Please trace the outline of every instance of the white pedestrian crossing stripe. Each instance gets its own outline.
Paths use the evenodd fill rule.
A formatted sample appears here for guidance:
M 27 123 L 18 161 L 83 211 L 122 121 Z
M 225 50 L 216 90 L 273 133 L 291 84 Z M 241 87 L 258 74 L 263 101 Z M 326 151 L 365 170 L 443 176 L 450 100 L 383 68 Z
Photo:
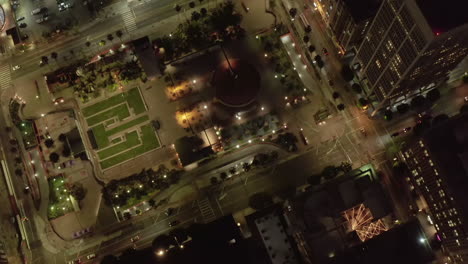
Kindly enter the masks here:
M 136 22 L 134 14 L 132 11 L 128 11 L 124 13 L 123 12 L 122 17 L 124 24 L 128 31 L 133 31 L 137 29 L 137 27 Z
M 209 201 L 208 198 L 205 198 L 201 200 L 197 200 L 197 204 L 201 213 L 205 223 L 211 222 L 212 221 L 216 219 L 216 217 L 214 211 L 211 206 Z
M 9 64 L 4 64 L 0 65 L 0 88 L 1 90 L 9 88 L 11 84 L 11 68 Z

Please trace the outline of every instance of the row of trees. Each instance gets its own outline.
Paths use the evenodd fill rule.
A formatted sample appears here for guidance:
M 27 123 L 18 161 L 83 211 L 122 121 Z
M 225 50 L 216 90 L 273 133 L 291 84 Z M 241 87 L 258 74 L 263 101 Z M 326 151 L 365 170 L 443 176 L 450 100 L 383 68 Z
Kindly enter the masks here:
M 412 99 L 410 104 L 404 103 L 398 105 L 396 109 L 399 114 L 404 114 L 411 110 L 418 112 L 421 112 L 431 107 L 441 96 L 440 91 L 437 89 L 433 89 L 427 93 L 425 97 L 421 95 L 416 96 Z M 392 111 L 387 109 L 383 114 L 385 120 L 388 120 L 386 121 L 392 120 L 393 116 L 393 112 Z
M 175 33 L 158 38 L 154 42 L 164 56 L 164 60 L 168 61 L 195 50 L 199 50 L 205 48 L 218 42 L 241 38 L 244 34 L 244 30 L 239 26 L 242 19 L 241 15 L 235 11 L 233 2 L 229 1 L 209 11 L 204 8 L 200 9 L 200 12 L 196 11 L 192 12 L 191 18 L 179 24 Z M 175 5 L 175 11 L 180 12 L 183 8 L 179 5 Z M 194 8 L 194 1 L 192 5 Z
M 342 162 L 339 166 L 334 166 L 330 165 L 325 167 L 320 174 L 316 174 L 309 177 L 308 176 L 307 182 L 312 185 L 319 185 L 322 181 L 323 179 L 328 180 L 334 179 L 337 176 L 341 173 L 345 174 L 350 172 L 352 170 L 352 166 L 350 163 L 346 162 Z
M 143 169 L 141 172 L 119 180 L 112 180 L 102 189 L 103 197 L 107 205 L 121 206 L 125 205 L 131 197 L 138 200 L 156 190 L 163 190 L 169 188 L 171 184 L 176 184 L 180 179 L 182 172 L 178 170 L 169 170 L 164 166 L 160 166 L 158 170 L 154 171 L 153 169 Z

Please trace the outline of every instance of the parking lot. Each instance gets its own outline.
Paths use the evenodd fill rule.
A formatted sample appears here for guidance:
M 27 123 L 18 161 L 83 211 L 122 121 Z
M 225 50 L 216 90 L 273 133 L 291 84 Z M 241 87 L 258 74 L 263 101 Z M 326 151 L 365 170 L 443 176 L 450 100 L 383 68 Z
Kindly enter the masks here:
M 14 0 L 13 4 L 18 25 L 22 34 L 28 36 L 30 41 L 44 41 L 49 38 L 73 29 L 80 25 L 88 23 L 91 19 L 87 8 L 81 0 Z

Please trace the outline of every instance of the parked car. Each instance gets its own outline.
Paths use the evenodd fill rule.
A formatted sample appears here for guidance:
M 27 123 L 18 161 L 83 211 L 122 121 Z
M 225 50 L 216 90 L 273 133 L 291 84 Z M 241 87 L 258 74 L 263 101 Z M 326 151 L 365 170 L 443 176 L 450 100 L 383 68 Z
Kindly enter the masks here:
M 21 28 L 26 28 L 27 26 L 27 24 L 25 23 L 20 23 L 19 26 Z
M 17 22 L 21 21 L 25 19 L 25 17 L 20 17 L 16 19 Z
M 175 220 L 170 222 L 169 223 L 169 227 L 172 227 L 177 225 L 181 222 L 177 220 Z
M 92 253 L 93 254 L 89 254 L 87 257 L 88 261 L 89 260 L 96 258 L 96 254 Z
M 12 67 L 12 70 L 15 71 L 20 69 L 21 67 L 18 65 L 16 65 Z
M 36 20 L 37 23 L 40 24 L 44 22 L 48 21 L 49 17 L 47 16 L 43 16 L 43 17 Z
M 42 8 L 38 8 L 31 11 L 32 16 L 33 15 L 36 15 L 41 13 L 41 12 L 45 10 Z
M 131 238 L 131 242 L 134 243 L 140 239 L 141 238 L 137 235 L 138 236 L 135 236 Z

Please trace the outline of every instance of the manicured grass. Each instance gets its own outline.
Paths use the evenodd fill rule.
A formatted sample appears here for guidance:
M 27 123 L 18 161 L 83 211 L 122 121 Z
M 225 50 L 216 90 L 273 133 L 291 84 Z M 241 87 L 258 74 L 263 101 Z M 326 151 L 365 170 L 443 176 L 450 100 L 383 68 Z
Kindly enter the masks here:
M 130 116 L 130 114 L 128 108 L 126 104 L 122 104 L 117 106 L 100 113 L 101 114 L 94 115 L 86 119 L 86 123 L 87 122 L 89 127 L 93 126 L 97 124 L 105 121 L 117 116 L 120 121 Z
M 142 154 L 151 150 L 158 148 L 161 145 L 151 125 L 148 124 L 141 127 L 141 144 L 137 147 L 128 150 L 112 157 L 104 160 L 100 162 L 102 169 L 108 168 Z
M 34 128 L 33 125 L 33 123 L 29 121 L 22 121 L 20 126 L 18 126 L 18 127 L 20 131 L 26 148 L 29 148 L 37 145 L 37 141 Z
M 98 149 L 101 149 L 107 147 L 109 144 L 109 140 L 104 126 L 102 123 L 93 127 L 92 129 L 94 136 Z
M 149 120 L 149 117 L 146 115 L 140 117 L 129 121 L 107 131 L 106 134 L 107 135 L 109 136 L 123 131 L 134 126 Z
M 122 138 L 120 137 L 118 137 L 111 140 L 112 145 L 113 144 L 116 144 L 122 141 Z
M 111 156 L 119 153 L 127 149 L 129 149 L 140 144 L 140 142 L 137 131 L 130 131 L 132 132 L 126 134 L 125 136 L 126 140 L 117 144 L 115 144 L 105 149 L 98 152 L 98 155 L 101 160 L 105 159 Z
M 93 105 L 86 107 L 82 110 L 83 115 L 86 117 L 90 116 L 106 109 L 114 106 L 124 102 L 126 101 L 126 98 L 125 93 L 122 93 L 107 99 L 99 102 Z
M 133 88 L 127 92 L 127 100 L 128 104 L 133 110 L 135 115 L 137 115 L 146 111 L 146 108 L 142 98 L 140 94 L 140 92 L 138 88 Z

